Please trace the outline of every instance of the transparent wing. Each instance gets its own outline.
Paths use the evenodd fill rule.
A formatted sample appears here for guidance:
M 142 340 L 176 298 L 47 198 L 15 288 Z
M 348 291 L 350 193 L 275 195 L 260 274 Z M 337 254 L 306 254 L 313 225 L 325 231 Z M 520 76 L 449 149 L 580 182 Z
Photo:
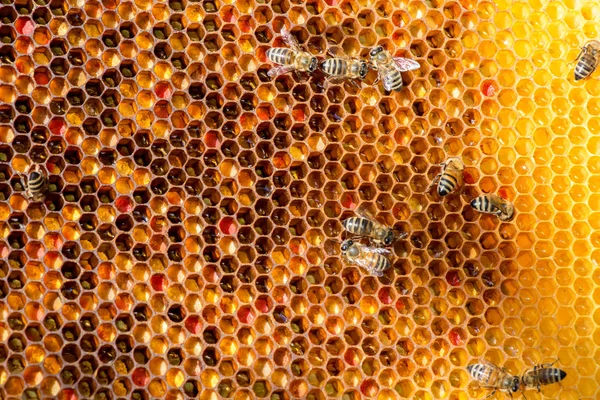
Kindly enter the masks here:
M 395 65 L 399 70 L 403 72 L 408 71 L 415 70 L 420 68 L 420 64 L 416 61 L 409 59 L 401 57 L 394 57 L 393 60 Z
M 347 57 L 341 48 L 337 47 L 338 46 L 333 46 L 327 50 L 327 53 L 330 57 L 335 58 L 347 58 Z
M 368 252 L 378 254 L 380 254 L 388 258 L 391 257 L 392 254 L 390 250 L 386 248 L 364 246 L 363 250 L 368 253 Z
M 358 216 L 369 219 L 373 221 L 376 221 L 376 217 L 368 210 L 368 208 L 363 204 L 356 209 L 355 208 L 355 212 Z
M 302 51 L 302 50 L 299 45 L 295 38 L 288 29 L 284 26 L 281 29 L 280 33 L 285 43 L 293 49 L 297 51 Z
M 363 205 L 360 205 L 355 211 L 356 214 L 361 217 L 364 218 L 371 220 L 377 226 L 381 226 L 389 228 L 391 228 L 389 225 L 379 222 L 373 214 Z
M 271 68 L 268 72 L 267 75 L 272 78 L 292 71 L 295 70 L 295 67 L 291 65 L 287 65 L 283 66 L 279 66 Z

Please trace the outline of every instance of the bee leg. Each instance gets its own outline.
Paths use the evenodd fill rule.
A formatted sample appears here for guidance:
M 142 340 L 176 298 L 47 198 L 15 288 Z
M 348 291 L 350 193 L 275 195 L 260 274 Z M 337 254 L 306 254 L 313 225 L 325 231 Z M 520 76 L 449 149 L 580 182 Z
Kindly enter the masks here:
M 426 193 L 429 193 L 433 188 L 439 181 L 442 175 L 443 174 L 437 174 L 432 181 L 432 182 L 429 186 L 426 191 Z

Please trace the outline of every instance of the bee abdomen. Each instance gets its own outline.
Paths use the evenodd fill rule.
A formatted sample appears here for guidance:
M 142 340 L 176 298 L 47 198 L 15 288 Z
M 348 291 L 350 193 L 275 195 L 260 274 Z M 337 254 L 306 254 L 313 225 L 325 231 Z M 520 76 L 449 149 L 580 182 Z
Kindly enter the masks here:
M 322 67 L 323 71 L 332 76 L 345 76 L 347 73 L 348 64 L 346 60 L 339 58 L 332 58 L 328 59 L 322 63 Z
M 543 368 L 538 371 L 539 384 L 546 385 L 556 383 L 562 381 L 566 376 L 566 372 L 558 368 Z
M 373 222 L 368 219 L 359 217 L 350 217 L 343 222 L 344 227 L 348 232 L 359 235 L 369 236 L 373 230 L 374 226 Z
M 584 79 L 591 75 L 594 71 L 596 69 L 597 61 L 596 57 L 591 54 L 587 53 L 582 55 L 576 65 L 574 73 L 575 75 L 575 80 L 579 80 Z
M 400 91 L 403 86 L 403 81 L 402 77 L 401 72 L 397 70 L 393 70 L 392 72 L 391 70 L 389 77 L 391 86 L 391 90 L 396 91 Z
M 467 370 L 471 376 L 473 378 L 484 383 L 489 383 L 489 380 L 491 376 L 492 375 L 488 373 L 488 368 L 490 368 L 483 364 L 474 364 L 467 366 Z
M 449 194 L 456 189 L 458 183 L 458 179 L 454 176 L 450 174 L 444 173 L 440 179 L 438 190 L 438 194 L 441 196 L 445 196 Z
M 481 196 L 472 200 L 470 204 L 473 208 L 479 211 L 487 213 L 492 213 L 496 212 L 496 208 L 488 198 L 487 196 Z
M 269 60 L 274 63 L 282 65 L 288 65 L 292 63 L 293 55 L 293 51 L 287 48 L 271 48 L 266 51 L 266 55 Z
M 44 176 L 39 173 L 35 172 L 31 174 L 30 175 L 28 179 L 28 187 L 31 192 L 40 192 L 44 187 L 46 183 Z
M 391 263 L 388 258 L 380 254 L 371 254 L 372 259 L 371 259 L 369 264 L 372 265 L 371 271 L 374 275 L 378 276 L 382 275 L 384 271 L 385 271 L 391 267 Z

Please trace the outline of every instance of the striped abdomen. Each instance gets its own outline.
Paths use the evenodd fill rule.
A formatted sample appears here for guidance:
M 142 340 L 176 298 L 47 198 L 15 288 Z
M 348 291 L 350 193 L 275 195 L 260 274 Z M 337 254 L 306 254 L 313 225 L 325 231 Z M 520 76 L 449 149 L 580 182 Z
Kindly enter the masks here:
M 42 193 L 45 189 L 46 183 L 46 179 L 41 173 L 37 172 L 33 172 L 29 174 L 27 185 L 30 192 L 34 196 Z
M 493 203 L 489 196 L 485 195 L 484 196 L 480 196 L 472 200 L 470 204 L 473 208 L 481 212 L 487 213 L 491 213 L 495 214 L 500 211 Z
M 285 65 L 291 65 L 294 60 L 295 52 L 287 48 L 271 48 L 266 51 L 266 55 L 268 59 L 272 62 L 276 64 Z
M 537 386 L 553 384 L 562 381 L 566 376 L 566 372 L 558 368 L 542 368 L 540 369 L 536 369 L 532 371 L 528 371 L 524 377 L 523 382 L 526 386 L 531 387 L 537 387 Z
M 597 56 L 593 50 L 587 50 L 579 59 L 576 65 L 574 70 L 575 80 L 579 80 L 584 79 L 588 77 L 593 73 L 597 66 L 598 62 Z
M 347 60 L 342 58 L 331 58 L 324 61 L 321 65 L 322 70 L 329 75 L 339 77 L 347 76 L 348 72 L 349 64 Z
M 495 386 L 498 377 L 497 371 L 487 365 L 483 364 L 474 364 L 467 366 L 467 370 L 473 379 L 477 380 L 477 381 L 489 386 Z
M 391 267 L 391 263 L 388 258 L 381 254 L 370 252 L 366 253 L 365 261 L 368 266 L 371 266 L 368 269 L 370 273 L 376 276 L 382 276 L 384 271 L 385 271 Z
M 388 76 L 387 78 L 390 85 L 390 89 L 393 91 L 399 91 L 402 89 L 403 85 L 403 79 L 400 71 L 392 67 L 389 71 Z
M 443 197 L 449 194 L 455 190 L 462 182 L 462 172 L 455 170 L 449 170 L 451 171 L 444 172 L 441 177 L 438 187 L 438 194 Z
M 343 226 L 349 233 L 354 234 L 360 236 L 372 236 L 374 229 L 374 222 L 366 218 L 358 217 L 350 217 L 343 222 Z

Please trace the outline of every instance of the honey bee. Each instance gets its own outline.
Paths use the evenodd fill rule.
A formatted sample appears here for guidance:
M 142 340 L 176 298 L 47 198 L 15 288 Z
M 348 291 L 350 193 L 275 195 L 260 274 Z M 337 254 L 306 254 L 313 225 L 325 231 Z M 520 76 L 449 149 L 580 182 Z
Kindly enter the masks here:
M 441 164 L 442 169 L 441 173 L 436 176 L 427 190 L 428 193 L 439 181 L 438 190 L 439 196 L 444 197 L 451 193 L 461 186 L 463 182 L 463 178 L 464 164 L 460 158 L 453 157 Z
M 375 245 L 383 245 L 388 246 L 392 245 L 397 236 L 393 229 L 388 226 L 378 222 L 374 216 L 364 208 L 361 207 L 356 210 L 358 217 L 351 217 L 344 220 L 343 225 L 344 229 L 352 235 L 360 237 L 366 237 Z
M 48 181 L 46 176 L 39 165 L 35 164 L 29 172 L 27 176 L 19 173 L 21 184 L 25 190 L 25 194 L 30 200 L 34 201 L 38 201 L 42 199 L 46 193 L 48 189 Z
M 474 364 L 467 366 L 467 370 L 470 375 L 478 384 L 480 388 L 488 389 L 493 391 L 485 398 L 493 396 L 498 390 L 506 392 L 512 397 L 512 394 L 517 392 L 520 390 L 521 382 L 521 377 L 514 375 L 510 375 L 504 368 L 500 368 L 492 363 L 485 361 L 485 364 Z
M 515 210 L 514 205 L 510 202 L 494 194 L 486 194 L 473 199 L 470 204 L 474 209 L 483 213 L 495 214 L 500 220 L 506 222 L 510 221 L 514 218 Z
M 291 48 L 281 48 L 277 47 L 268 49 L 266 53 L 267 58 L 272 62 L 280 65 L 269 70 L 268 75 L 269 77 L 273 77 L 293 71 L 307 72 L 311 73 L 316 70 L 318 62 L 317 58 L 308 52 L 302 50 L 296 40 L 286 28 L 282 26 L 281 35 L 284 41 Z
M 415 70 L 420 68 L 420 64 L 413 60 L 400 57 L 392 57 L 392 55 L 382 47 L 378 46 L 371 50 L 370 55 L 370 59 L 374 69 L 378 70 L 379 77 L 383 82 L 384 90 L 391 91 L 400 91 L 403 86 L 403 81 L 401 72 Z
M 357 87 L 356 79 L 364 80 L 369 72 L 369 64 L 367 61 L 334 54 L 331 50 L 328 52 L 331 57 L 322 62 L 319 66 L 322 71 L 326 74 L 334 81 L 349 80 Z
M 391 253 L 389 250 L 382 248 L 366 246 L 349 239 L 343 242 L 341 246 L 342 255 L 348 263 L 357 265 L 367 270 L 371 274 L 375 276 L 383 276 L 384 272 L 391 267 L 391 263 L 388 257 Z
M 574 70 L 574 77 L 576 81 L 589 77 L 595 70 L 598 66 L 600 62 L 600 42 L 594 40 L 585 45 L 576 59 L 577 63 Z
M 523 373 L 522 381 L 526 388 L 537 388 L 539 393 L 541 385 L 548 385 L 560 382 L 566 377 L 567 373 L 559 368 L 552 367 L 555 363 L 537 365 Z

